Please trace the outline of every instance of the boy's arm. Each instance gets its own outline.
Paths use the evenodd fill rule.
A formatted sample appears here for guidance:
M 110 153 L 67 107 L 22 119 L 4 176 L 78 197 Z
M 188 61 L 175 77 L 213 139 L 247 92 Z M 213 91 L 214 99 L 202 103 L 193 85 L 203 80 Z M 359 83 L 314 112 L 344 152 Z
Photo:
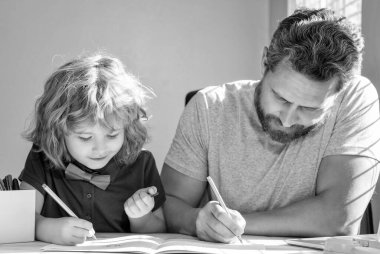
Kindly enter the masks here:
M 166 226 L 162 208 L 161 207 L 159 208 L 153 212 L 149 212 L 149 213 L 141 217 L 137 218 L 129 218 L 130 222 L 130 226 L 131 232 L 140 233 L 151 233 L 166 232 Z
M 154 186 L 150 186 L 152 187 L 143 188 L 136 191 L 132 196 L 128 198 L 124 204 L 124 209 L 129 219 L 130 223 L 130 228 L 131 232 L 140 233 L 151 233 L 166 232 L 166 225 L 164 217 L 162 208 L 160 207 L 153 212 L 151 211 L 154 207 L 155 203 L 154 197 L 157 193 L 157 188 Z M 163 195 L 163 193 L 160 194 Z
M 39 240 L 47 242 L 51 242 L 49 238 L 49 234 L 46 234 L 47 230 L 49 230 L 49 222 L 46 222 L 46 218 L 40 215 L 44 202 L 44 198 L 42 194 L 31 185 L 28 183 L 24 181 L 22 181 L 20 185 L 20 189 L 25 190 L 35 190 L 36 195 L 35 206 L 35 213 L 36 211 L 35 218 L 35 224 L 36 228 L 35 229 L 36 239 Z
M 35 221 L 35 231 L 36 239 L 41 241 L 62 244 L 72 245 L 84 242 L 89 234 L 89 230 L 92 229 L 92 225 L 90 222 L 80 219 L 70 217 L 56 218 L 46 218 L 40 214 L 44 203 L 44 198 L 42 194 L 31 185 L 24 181 L 22 181 L 20 185 L 20 189 L 27 190 L 36 190 L 36 199 L 35 208 L 36 212 Z

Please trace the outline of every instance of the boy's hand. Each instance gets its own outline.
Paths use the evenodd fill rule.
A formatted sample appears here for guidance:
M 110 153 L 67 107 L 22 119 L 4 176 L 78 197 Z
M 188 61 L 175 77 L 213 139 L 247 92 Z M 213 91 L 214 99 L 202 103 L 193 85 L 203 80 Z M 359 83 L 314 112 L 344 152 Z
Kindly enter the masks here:
M 154 198 L 150 195 L 154 195 L 157 191 L 157 189 L 154 185 L 150 187 L 141 189 L 137 191 L 124 203 L 124 207 L 125 211 L 129 218 L 139 218 L 147 214 L 153 209 L 154 205 Z
M 93 227 L 92 223 L 88 221 L 82 219 L 71 217 L 63 217 L 59 218 L 53 219 L 51 227 L 53 229 L 49 233 L 53 243 L 65 245 L 73 245 L 77 244 L 82 243 L 86 240 L 86 238 L 90 236 L 90 231 Z

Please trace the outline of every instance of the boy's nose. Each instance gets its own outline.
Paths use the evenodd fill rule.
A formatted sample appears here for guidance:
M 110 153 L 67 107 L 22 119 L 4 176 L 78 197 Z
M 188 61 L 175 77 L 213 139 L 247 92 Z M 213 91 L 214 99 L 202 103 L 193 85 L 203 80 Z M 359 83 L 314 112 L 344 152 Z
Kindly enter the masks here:
M 100 156 L 104 154 L 106 150 L 106 144 L 101 140 L 96 140 L 93 147 L 93 151 Z

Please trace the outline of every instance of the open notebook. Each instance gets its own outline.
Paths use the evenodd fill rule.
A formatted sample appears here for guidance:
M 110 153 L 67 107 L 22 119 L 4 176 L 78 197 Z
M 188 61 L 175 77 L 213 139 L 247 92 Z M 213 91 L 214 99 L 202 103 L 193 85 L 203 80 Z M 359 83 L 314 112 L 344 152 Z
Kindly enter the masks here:
M 248 250 L 251 253 L 262 253 L 260 252 L 266 248 L 263 244 L 256 244 L 252 241 L 244 241 L 244 245 L 238 242 L 230 244 L 216 243 L 201 241 L 196 238 L 174 234 L 172 238 L 162 237 L 153 234 L 151 235 L 131 235 L 120 237 L 87 241 L 82 244 L 74 246 L 66 246 L 51 244 L 44 247 L 40 250 L 45 251 L 86 252 L 102 252 L 119 253 L 123 252 L 134 253 L 160 254 L 165 253 L 226 253 L 226 252 L 233 253 L 247 253 Z M 166 234 L 167 237 L 170 234 Z

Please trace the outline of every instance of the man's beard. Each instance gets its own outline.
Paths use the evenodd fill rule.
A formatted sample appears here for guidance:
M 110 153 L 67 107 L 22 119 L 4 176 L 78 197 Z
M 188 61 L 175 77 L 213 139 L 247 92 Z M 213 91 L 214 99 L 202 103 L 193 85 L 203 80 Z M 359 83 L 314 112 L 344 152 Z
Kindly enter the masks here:
M 261 98 L 262 82 L 260 81 L 256 88 L 254 101 L 257 114 L 262 127 L 262 130 L 268 134 L 271 138 L 273 140 L 284 144 L 289 143 L 310 133 L 320 128 L 324 123 L 326 118 L 319 122 L 313 125 L 306 127 L 303 125 L 296 124 L 286 128 L 287 131 L 282 130 L 273 128 L 273 126 L 276 126 L 284 128 L 281 120 L 276 116 L 272 114 L 265 114 L 261 105 Z

